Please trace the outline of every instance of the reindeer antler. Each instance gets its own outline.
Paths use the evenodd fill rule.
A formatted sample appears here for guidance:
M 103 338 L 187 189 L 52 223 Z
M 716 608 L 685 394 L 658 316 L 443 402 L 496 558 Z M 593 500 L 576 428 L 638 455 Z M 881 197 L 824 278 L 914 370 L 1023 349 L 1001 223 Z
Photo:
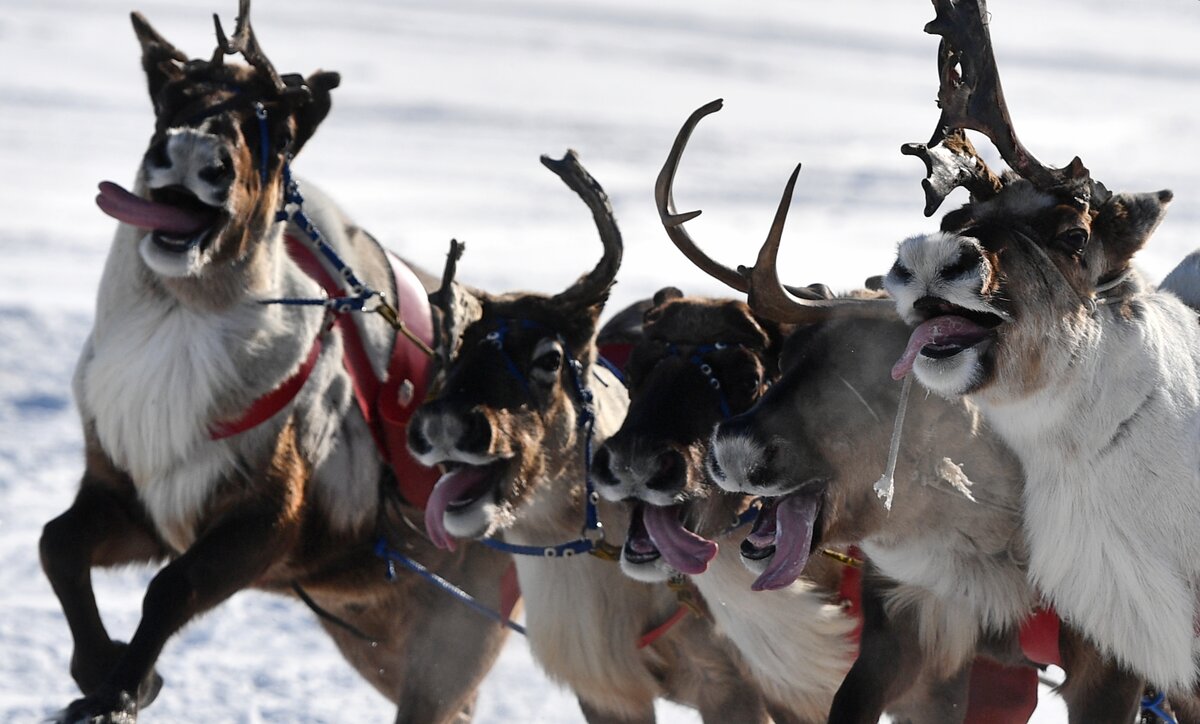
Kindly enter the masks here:
M 700 210 L 679 214 L 675 213 L 672 192 L 673 181 L 682 153 L 693 130 L 700 120 L 722 108 L 722 100 L 718 99 L 703 106 L 692 113 L 681 128 L 656 182 L 655 195 L 660 217 L 669 237 L 691 262 L 702 270 L 736 290 L 748 294 L 748 303 L 757 315 L 782 323 L 811 323 L 842 314 L 893 314 L 891 302 L 880 304 L 880 300 L 840 298 L 830 299 L 814 288 L 785 286 L 780 282 L 777 271 L 777 258 L 787 214 L 800 168 L 799 163 L 789 179 L 769 233 L 753 267 L 740 266 L 734 270 L 717 262 L 701 251 L 683 227 L 683 223 L 700 215 Z
M 229 55 L 241 54 L 251 66 L 264 75 L 280 96 L 308 95 L 309 91 L 301 85 L 297 86 L 289 86 L 281 77 L 263 51 L 256 38 L 250 22 L 250 0 L 239 0 L 239 9 L 232 40 L 226 37 L 218 15 L 214 13 L 213 17 L 217 39 L 217 46 L 210 64 L 217 67 L 223 64 L 224 56 Z
M 1029 153 L 1017 137 L 1003 95 L 987 24 L 986 0 L 934 0 L 936 18 L 925 26 L 925 32 L 941 36 L 938 54 L 939 89 L 938 104 L 943 111 L 928 145 L 909 144 L 901 152 L 920 157 L 926 163 L 928 174 L 926 215 L 931 215 L 955 186 L 964 184 L 973 195 L 988 196 L 987 189 L 995 178 L 967 142 L 962 129 L 979 131 L 991 140 L 1004 160 L 1014 172 L 1044 190 L 1069 193 L 1084 207 L 1093 199 L 1108 196 L 1104 187 L 1091 179 L 1089 172 L 1078 157 L 1063 169 L 1045 166 Z
M 961 129 L 955 129 L 946 134 L 938 144 L 931 146 L 924 144 L 906 144 L 901 147 L 902 154 L 917 156 L 926 164 L 927 178 L 922 181 L 926 196 L 925 216 L 932 216 L 949 193 L 959 186 L 967 188 L 973 201 L 993 197 L 1002 187 L 1002 181 L 990 170 Z
M 673 198 L 673 183 L 682 154 L 693 131 L 701 119 L 722 109 L 724 99 L 716 99 L 695 110 L 684 123 L 677 136 L 655 183 L 655 197 L 661 221 L 669 237 L 678 249 L 696 266 L 719 281 L 742 293 L 749 292 L 749 279 L 742 274 L 712 259 L 697 246 L 684 227 L 684 223 L 699 216 L 702 212 L 698 210 L 680 214 L 676 213 Z
M 601 301 L 606 297 L 619 269 L 623 253 L 623 242 L 607 195 L 599 184 L 581 164 L 575 151 L 569 149 L 562 159 L 555 160 L 545 155 L 541 156 L 541 163 L 559 176 L 568 187 L 575 191 L 591 210 L 604 250 L 601 260 L 591 272 L 583 276 L 569 288 L 554 297 L 555 301 L 572 306 L 590 306 Z

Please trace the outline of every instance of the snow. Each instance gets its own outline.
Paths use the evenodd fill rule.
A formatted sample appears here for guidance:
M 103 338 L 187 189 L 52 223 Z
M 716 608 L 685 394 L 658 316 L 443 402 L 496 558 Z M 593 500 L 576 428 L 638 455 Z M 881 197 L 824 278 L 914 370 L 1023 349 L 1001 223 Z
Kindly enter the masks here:
M 452 236 L 468 242 L 459 277 L 487 289 L 559 290 L 594 263 L 600 251 L 586 210 L 536 159 L 572 147 L 609 192 L 628 244 L 614 308 L 671 283 L 691 292 L 721 292 L 667 243 L 653 206 L 651 186 L 676 130 L 692 108 L 725 97 L 725 110 L 701 122 L 681 169 L 675 194 L 680 208 L 706 210 L 688 228 L 712 255 L 730 264 L 749 261 L 764 236 L 788 172 L 804 161 L 780 267 L 791 281 L 848 288 L 889 267 L 896 242 L 936 223 L 921 216 L 920 163 L 897 152 L 901 143 L 927 140 L 936 119 L 935 39 L 919 31 L 933 13 L 926 2 L 797 3 L 784 0 L 726 3 L 691 0 L 465 0 L 458 2 L 368 0 L 259 2 L 253 16 L 262 45 L 281 71 L 340 70 L 344 77 L 331 114 L 297 162 L 297 172 L 321 184 L 372 233 L 420 265 L 437 270 Z M 92 204 L 98 180 L 130 181 L 153 127 L 127 4 L 107 0 L 4 2 L 0 23 L 0 208 L 0 541 L 0 721 L 39 721 L 78 695 L 67 671 L 71 644 L 59 607 L 38 567 L 36 547 L 41 525 L 69 505 L 82 467 L 81 444 L 68 378 L 93 314 L 95 289 L 114 224 Z M 1098 0 L 1011 0 L 992 4 L 992 30 L 1009 103 L 1023 141 L 1042 161 L 1061 166 L 1077 153 L 1111 189 L 1176 191 L 1170 214 L 1138 261 L 1157 279 L 1190 250 L 1200 211 L 1200 135 L 1194 131 L 1200 95 L 1200 2 Z M 167 685 L 143 721 L 242 722 L 390 721 L 392 708 L 345 665 L 303 607 L 286 599 L 243 592 L 171 640 L 159 662 Z M 540 674 L 519 637 L 513 637 L 479 697 L 478 722 L 581 722 L 574 699 Z M 232 25 L 236 4 L 148 0 L 138 7 L 167 38 L 197 57 L 212 52 L 212 11 Z M 138 619 L 147 570 L 96 573 L 101 610 L 114 634 L 127 637 Z M 693 712 L 663 705 L 662 722 L 696 722 Z M 1064 722 L 1061 705 L 1050 697 L 1035 719 Z

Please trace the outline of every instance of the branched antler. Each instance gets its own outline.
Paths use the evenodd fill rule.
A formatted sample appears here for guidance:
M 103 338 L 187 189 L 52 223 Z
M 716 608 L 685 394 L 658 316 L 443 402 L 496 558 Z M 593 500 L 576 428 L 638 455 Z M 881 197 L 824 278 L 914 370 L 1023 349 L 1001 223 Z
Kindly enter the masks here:
M 967 188 L 973 200 L 980 200 L 992 197 L 1002 188 L 1002 181 L 987 166 L 961 129 L 956 129 L 947 134 L 938 144 L 931 146 L 924 144 L 906 144 L 901 147 L 902 154 L 919 157 L 926 165 L 927 178 L 922 181 L 926 196 L 925 216 L 932 216 L 948 194 L 959 186 Z
M 1044 190 L 1068 194 L 1084 207 L 1092 200 L 1106 198 L 1107 190 L 1094 181 L 1078 157 L 1063 169 L 1045 166 L 1030 153 L 1017 138 L 1003 95 L 987 24 L 986 0 L 934 0 L 936 18 L 925 26 L 925 32 L 941 36 L 938 54 L 939 89 L 938 104 L 942 112 L 928 145 L 908 144 L 901 151 L 919 157 L 926 163 L 928 174 L 926 215 L 931 215 L 952 189 L 959 185 L 966 186 L 974 197 L 987 198 L 989 184 L 996 190 L 995 177 L 974 152 L 962 131 L 966 129 L 978 131 L 991 140 L 1004 160 L 1014 172 Z
M 723 108 L 723 99 L 718 99 L 703 105 L 691 114 L 680 129 L 655 184 L 655 198 L 662 223 L 669 237 L 678 249 L 696 266 L 719 281 L 742 293 L 749 292 L 749 280 L 744 275 L 712 259 L 695 244 L 682 224 L 701 215 L 700 210 L 679 214 L 675 212 L 673 197 L 673 183 L 683 151 L 694 129 L 701 119 Z
M 786 287 L 780 282 L 777 271 L 777 256 L 794 188 L 800 169 L 798 164 L 789 179 L 766 241 L 760 250 L 755 265 L 751 267 L 740 266 L 733 270 L 713 260 L 698 247 L 683 227 L 683 223 L 700 215 L 699 210 L 680 214 L 675 213 L 672 192 L 674 177 L 685 146 L 699 120 L 721 109 L 722 101 L 718 99 L 703 106 L 692 113 L 681 128 L 656 182 L 655 194 L 661 220 L 670 238 L 690 261 L 705 272 L 736 290 L 747 294 L 750 307 L 762 317 L 785 323 L 812 323 L 843 314 L 894 316 L 894 305 L 889 301 L 872 299 L 840 298 L 830 299 L 819 289 Z
M 280 96 L 308 95 L 308 90 L 301 85 L 289 85 L 281 77 L 263 51 L 257 40 L 250 22 L 250 0 L 239 0 L 239 9 L 233 37 L 227 39 L 217 13 L 213 15 L 217 44 L 211 63 L 215 67 L 223 64 L 224 56 L 229 55 L 241 54 L 251 66 L 259 71 Z

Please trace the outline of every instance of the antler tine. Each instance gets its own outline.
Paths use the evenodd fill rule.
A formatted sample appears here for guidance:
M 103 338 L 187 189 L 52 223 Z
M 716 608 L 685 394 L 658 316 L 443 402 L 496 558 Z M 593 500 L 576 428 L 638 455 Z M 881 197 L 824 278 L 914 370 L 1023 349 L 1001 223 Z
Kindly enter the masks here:
M 695 265 L 706 273 L 739 292 L 746 293 L 749 289 L 748 279 L 738 272 L 714 260 L 698 248 L 682 224 L 702 214 L 700 210 L 676 214 L 673 198 L 673 182 L 684 149 L 699 120 L 722 109 L 723 99 L 717 99 L 695 110 L 682 126 L 655 183 L 655 198 L 662 223 L 669 237 L 678 249 Z
M 797 298 L 786 291 L 778 276 L 777 259 L 782 236 L 796 181 L 802 165 L 798 163 L 788 181 L 766 240 L 760 249 L 754 266 L 749 269 L 739 266 L 739 273 L 749 280 L 748 303 L 756 315 L 779 322 L 793 324 L 812 324 L 840 316 L 865 316 L 895 317 L 893 300 L 852 298 L 818 299 Z
M 239 0 L 239 10 L 232 39 L 226 38 L 218 14 L 213 15 L 218 44 L 212 62 L 215 66 L 223 63 L 223 56 L 241 53 L 248 63 L 265 75 L 278 93 L 285 94 L 290 90 L 261 49 L 250 22 L 250 0 Z
M 574 306 L 591 306 L 604 300 L 619 270 L 623 253 L 623 241 L 608 196 L 600 185 L 581 164 L 575 151 L 569 149 L 562 159 L 556 160 L 545 155 L 541 156 L 541 163 L 552 171 L 587 204 L 592 213 L 603 247 L 603 256 L 595 268 L 562 293 L 556 295 L 555 300 Z
M 457 264 L 465 249 L 465 244 L 455 239 L 451 239 L 440 285 L 438 289 L 430 295 L 430 302 L 442 311 L 441 327 L 441 340 L 439 346 L 444 362 L 448 363 L 454 328 L 454 295 L 453 284 L 457 268 Z
M 1002 182 L 987 166 L 961 129 L 954 129 L 945 135 L 938 144 L 931 146 L 924 144 L 906 144 L 901 147 L 902 154 L 916 156 L 925 163 L 927 178 L 921 182 L 926 195 L 925 217 L 932 216 L 951 191 L 960 186 L 967 188 L 973 200 L 989 198 L 1001 190 Z
M 987 15 L 986 0 L 934 0 L 936 18 L 925 26 L 925 31 L 942 37 L 938 58 L 940 85 L 938 99 L 942 114 L 929 145 L 934 146 L 955 129 L 971 129 L 985 134 L 995 145 L 1004 160 L 1017 174 L 1044 189 L 1071 188 L 1089 198 L 1094 187 L 1082 162 L 1077 158 L 1065 169 L 1047 167 L 1030 154 L 1017 137 L 1005 102 L 987 24 L 984 19 Z

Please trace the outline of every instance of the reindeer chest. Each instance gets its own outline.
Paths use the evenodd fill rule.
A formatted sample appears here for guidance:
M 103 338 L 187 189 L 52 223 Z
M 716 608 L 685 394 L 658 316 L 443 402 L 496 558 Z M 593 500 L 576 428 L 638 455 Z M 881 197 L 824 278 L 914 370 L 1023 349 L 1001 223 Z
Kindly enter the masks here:
M 525 602 L 528 638 L 533 652 L 543 667 L 555 678 L 586 690 L 594 687 L 637 690 L 655 686 L 643 652 L 636 645 L 639 637 L 673 610 L 673 596 L 662 587 L 649 586 L 624 577 L 615 563 L 584 555 L 570 558 L 542 559 L 525 556 L 515 556 L 519 581 Z
M 79 403 L 104 449 L 116 465 L 130 474 L 151 517 L 173 546 L 188 542 L 186 530 L 203 507 L 216 484 L 235 464 L 229 447 L 209 440 L 207 426 L 215 409 L 232 399 L 243 379 L 232 346 L 231 336 L 247 342 L 228 322 L 181 309 L 134 305 L 98 323 L 77 373 Z

